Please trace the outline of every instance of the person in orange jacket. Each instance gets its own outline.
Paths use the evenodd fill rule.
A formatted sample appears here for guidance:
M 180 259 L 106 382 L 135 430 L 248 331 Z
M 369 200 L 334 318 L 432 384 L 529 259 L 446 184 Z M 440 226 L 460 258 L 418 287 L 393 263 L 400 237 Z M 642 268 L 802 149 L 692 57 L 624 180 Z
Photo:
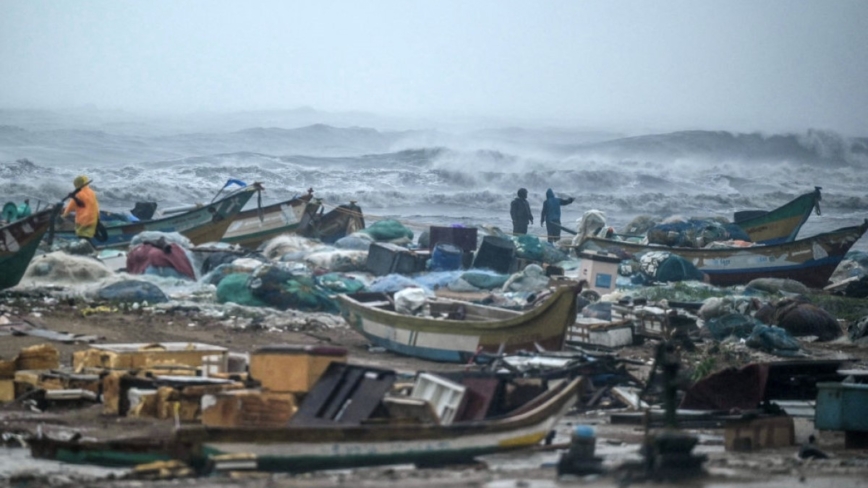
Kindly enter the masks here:
M 75 191 L 69 194 L 70 199 L 63 212 L 61 217 L 65 217 L 75 211 L 75 232 L 78 237 L 88 239 L 93 238 L 97 230 L 99 214 L 99 204 L 95 193 L 89 186 L 90 181 L 86 175 L 79 175 L 74 180 Z

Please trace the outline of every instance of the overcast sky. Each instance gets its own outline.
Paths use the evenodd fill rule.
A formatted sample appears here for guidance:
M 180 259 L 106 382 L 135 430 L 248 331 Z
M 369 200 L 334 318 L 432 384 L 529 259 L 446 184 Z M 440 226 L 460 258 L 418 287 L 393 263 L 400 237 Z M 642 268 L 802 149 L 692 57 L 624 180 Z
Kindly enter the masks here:
M 868 0 L 684 0 L 567 0 L 489 1 L 473 0 L 221 1 L 217 0 L 75 1 L 0 0 L 0 108 L 58 108 L 91 105 L 106 109 L 183 111 L 284 109 L 305 106 L 328 111 L 362 110 L 383 114 L 439 114 L 549 118 L 591 125 L 639 125 L 679 129 L 780 130 L 828 129 L 851 135 L 868 136 Z

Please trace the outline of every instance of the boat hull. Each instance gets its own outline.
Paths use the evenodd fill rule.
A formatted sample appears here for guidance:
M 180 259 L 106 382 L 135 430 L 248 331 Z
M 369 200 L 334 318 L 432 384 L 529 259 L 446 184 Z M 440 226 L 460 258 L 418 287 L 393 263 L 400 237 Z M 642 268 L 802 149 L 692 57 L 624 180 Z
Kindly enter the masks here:
M 801 228 L 814 210 L 819 214 L 819 203 L 821 199 L 820 187 L 817 187 L 813 192 L 801 195 L 784 205 L 771 211 L 755 217 L 735 222 L 740 227 L 750 236 L 752 242 L 763 244 L 777 244 L 795 240 Z
M 544 303 L 527 312 L 521 313 L 466 303 L 466 310 L 484 315 L 491 314 L 491 318 L 487 321 L 439 319 L 406 315 L 370 306 L 350 295 L 338 295 L 342 316 L 350 325 L 374 344 L 400 354 L 436 361 L 451 362 L 465 362 L 478 353 L 516 352 L 522 350 L 535 350 L 538 345 L 547 350 L 562 350 L 567 328 L 574 322 L 576 314 L 576 293 L 572 286 L 559 287 Z
M 98 249 L 127 247 L 135 236 L 146 231 L 177 232 L 188 238 L 194 246 L 210 242 L 217 242 L 222 238 L 236 216 L 259 188 L 252 184 L 222 199 L 187 212 L 160 219 L 138 222 L 122 225 L 106 227 L 107 238 L 103 243 L 91 238 L 91 243 Z M 56 232 L 55 237 L 62 240 L 74 240 L 78 239 L 74 232 L 66 231 Z
M 313 216 L 320 207 L 319 203 L 311 200 L 311 194 L 264 207 L 239 212 L 220 240 L 226 243 L 235 244 L 254 249 L 264 242 L 279 235 L 287 233 L 294 233 L 308 226 Z
M 43 237 L 49 229 L 56 212 L 56 208 L 50 207 L 44 210 L 0 228 L 0 290 L 15 286 L 19 283 L 35 253 Z
M 426 424 L 384 424 L 273 428 L 213 428 L 201 426 L 183 426 L 170 437 L 119 439 L 108 441 L 80 441 L 60 440 L 43 437 L 30 441 L 31 452 L 34 457 L 113 466 L 128 465 L 171 459 L 181 460 L 203 471 L 215 468 L 223 459 L 263 471 L 300 472 L 322 469 L 348 468 L 398 463 L 412 463 L 420 465 L 434 465 L 452 462 L 465 462 L 474 456 L 531 447 L 542 441 L 577 401 L 583 380 L 579 377 L 561 383 L 528 404 L 504 417 L 446 425 Z
M 787 243 L 739 248 L 683 248 L 634 243 L 593 237 L 585 240 L 576 250 L 593 250 L 611 252 L 624 257 L 637 257 L 650 251 L 664 251 L 680 256 L 693 264 L 708 277 L 710 283 L 717 286 L 728 286 L 745 284 L 756 278 L 786 278 L 796 280 L 811 288 L 821 288 L 827 285 L 830 277 L 848 251 L 863 235 L 868 227 L 868 219 L 862 225 L 844 228 Z
M 434 465 L 455 462 L 466 462 L 475 456 L 524 448 L 538 444 L 549 434 L 559 420 L 575 404 L 582 379 L 578 378 L 566 382 L 548 394 L 545 399 L 529 409 L 503 418 L 447 425 L 401 425 L 318 427 L 303 427 L 271 430 L 226 428 L 220 429 L 183 429 L 178 432 L 178 438 L 182 443 L 200 446 L 193 459 L 215 459 L 220 456 L 247 456 L 256 462 L 256 469 L 265 471 L 300 472 L 321 469 L 347 468 L 399 463 L 412 463 L 420 465 Z

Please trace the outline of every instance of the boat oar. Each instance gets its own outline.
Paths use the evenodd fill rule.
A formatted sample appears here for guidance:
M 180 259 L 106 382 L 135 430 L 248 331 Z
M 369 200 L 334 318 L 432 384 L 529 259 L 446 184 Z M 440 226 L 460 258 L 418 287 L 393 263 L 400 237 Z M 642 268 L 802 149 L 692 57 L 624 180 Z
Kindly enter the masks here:
M 555 224 L 546 222 L 547 223 L 559 228 L 564 231 L 573 235 L 579 234 L 575 231 L 567 228 L 559 224 Z

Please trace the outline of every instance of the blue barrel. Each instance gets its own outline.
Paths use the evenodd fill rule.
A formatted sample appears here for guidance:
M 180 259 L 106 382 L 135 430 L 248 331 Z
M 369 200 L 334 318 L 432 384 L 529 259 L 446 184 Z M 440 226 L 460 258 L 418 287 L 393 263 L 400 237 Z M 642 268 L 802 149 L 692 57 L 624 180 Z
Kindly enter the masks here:
M 463 251 L 455 245 L 443 243 L 439 243 L 435 247 L 432 253 L 430 271 L 446 271 L 457 270 L 461 268 Z

